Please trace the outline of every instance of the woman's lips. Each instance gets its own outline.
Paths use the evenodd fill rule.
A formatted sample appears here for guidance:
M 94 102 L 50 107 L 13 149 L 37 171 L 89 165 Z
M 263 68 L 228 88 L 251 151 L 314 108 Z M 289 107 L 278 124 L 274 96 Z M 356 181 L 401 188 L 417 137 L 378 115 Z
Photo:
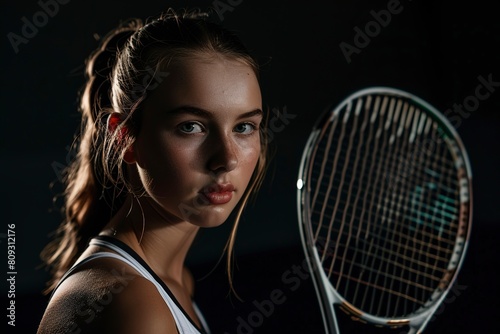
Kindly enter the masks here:
M 204 188 L 202 192 L 201 192 L 210 203 L 211 204 L 216 205 L 225 204 L 229 202 L 232 198 L 234 190 L 234 186 L 229 183 L 225 184 L 213 184 L 209 186 Z
M 232 192 L 223 192 L 219 193 L 215 192 L 210 192 L 212 193 L 203 193 L 203 195 L 207 198 L 211 205 L 212 204 L 217 205 L 224 204 L 228 203 L 232 198 Z

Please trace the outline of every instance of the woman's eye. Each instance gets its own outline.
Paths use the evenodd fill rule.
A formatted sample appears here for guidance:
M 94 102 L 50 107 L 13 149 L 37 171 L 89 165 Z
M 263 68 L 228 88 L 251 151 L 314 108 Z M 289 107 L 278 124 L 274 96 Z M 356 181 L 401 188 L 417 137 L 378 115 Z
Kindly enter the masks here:
M 234 131 L 241 134 L 249 134 L 253 133 L 256 129 L 256 127 L 254 124 L 250 123 L 241 123 L 236 126 Z
M 185 122 L 187 123 L 180 124 L 178 127 L 181 132 L 189 134 L 198 133 L 204 132 L 203 131 L 203 129 L 201 125 L 195 122 Z

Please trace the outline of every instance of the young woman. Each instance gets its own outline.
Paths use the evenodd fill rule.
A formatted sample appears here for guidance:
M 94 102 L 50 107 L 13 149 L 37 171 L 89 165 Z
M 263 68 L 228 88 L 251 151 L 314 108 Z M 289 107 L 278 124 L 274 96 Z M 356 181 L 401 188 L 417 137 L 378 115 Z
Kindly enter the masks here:
M 227 247 L 229 263 L 239 218 L 249 197 L 260 186 L 265 168 L 266 144 L 257 64 L 234 34 L 206 20 L 206 14 L 195 12 L 179 15 L 171 11 L 143 25 L 138 19 L 121 25 L 104 37 L 98 48 L 87 60 L 87 82 L 81 98 L 82 125 L 77 157 L 67 174 L 65 198 L 65 220 L 59 229 L 60 237 L 46 247 L 41 257 L 55 270 L 48 290 L 52 295 L 37 333 L 200 333 L 209 332 L 204 319 L 193 301 L 193 279 L 184 265 L 186 255 L 200 227 L 212 227 L 223 224 L 234 209 L 236 219 Z

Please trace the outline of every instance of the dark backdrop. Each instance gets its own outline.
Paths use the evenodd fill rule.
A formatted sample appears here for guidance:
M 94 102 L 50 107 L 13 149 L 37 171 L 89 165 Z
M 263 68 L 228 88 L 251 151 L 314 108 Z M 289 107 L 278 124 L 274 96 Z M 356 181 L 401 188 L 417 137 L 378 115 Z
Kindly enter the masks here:
M 454 122 L 469 154 L 474 175 L 474 219 L 469 250 L 453 295 L 428 327 L 428 333 L 491 333 L 496 327 L 493 322 L 499 311 L 498 290 L 493 270 L 499 250 L 499 142 L 500 72 L 498 52 L 500 32 L 497 13 L 488 1 L 473 2 L 401 0 L 395 13 L 367 40 L 347 59 L 340 46 L 343 42 L 355 46 L 355 31 L 374 23 L 376 15 L 396 1 L 252 1 L 248 0 L 196 1 L 126 1 L 64 0 L 51 16 L 40 14 L 44 2 L 3 0 L 2 5 L 2 43 L 1 136 L 2 206 L 3 224 L 0 231 L 0 247 L 7 263 L 7 224 L 16 224 L 16 332 L 35 332 L 47 299 L 40 293 L 48 276 L 39 266 L 39 253 L 60 221 L 60 216 L 51 199 L 61 189 L 57 181 L 61 169 L 70 159 L 68 147 L 78 126 L 76 93 L 83 83 L 82 68 L 84 59 L 96 45 L 94 34 L 103 35 L 122 19 L 155 15 L 165 8 L 226 6 L 218 21 L 237 32 L 259 59 L 266 62 L 262 74 L 265 104 L 294 116 L 282 130 L 273 133 L 274 156 L 262 191 L 247 211 L 239 231 L 236 248 L 237 264 L 234 282 L 243 302 L 229 296 L 224 264 L 216 265 L 228 234 L 228 226 L 202 232 L 195 243 L 189 262 L 196 277 L 198 301 L 215 333 L 323 333 L 318 305 L 309 277 L 288 272 L 304 260 L 298 229 L 296 209 L 296 181 L 301 153 L 316 117 L 329 105 L 338 103 L 353 91 L 370 86 L 390 86 L 408 91 L 426 100 L 440 110 L 445 111 L 456 105 L 473 101 L 481 78 L 495 82 L 489 97 L 469 106 L 470 112 L 461 116 Z M 282 292 L 281 302 L 259 319 L 257 305 L 270 298 L 276 289 Z M 250 320 L 255 326 L 250 330 L 238 330 L 239 322 Z M 360 332 L 346 322 L 343 333 Z M 23 27 L 26 22 L 37 23 L 36 32 Z M 26 38 L 16 46 L 8 38 Z M 6 301 L 7 290 L 5 273 L 2 293 Z M 285 278 L 294 276 L 296 284 L 292 286 Z M 363 333 L 376 331 L 363 326 Z

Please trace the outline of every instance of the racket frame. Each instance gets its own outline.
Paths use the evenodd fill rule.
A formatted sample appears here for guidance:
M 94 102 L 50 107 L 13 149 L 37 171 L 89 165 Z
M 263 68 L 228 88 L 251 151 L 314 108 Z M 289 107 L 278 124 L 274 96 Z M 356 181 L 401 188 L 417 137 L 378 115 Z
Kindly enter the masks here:
M 317 120 L 307 141 L 301 158 L 297 183 L 297 209 L 299 228 L 302 244 L 312 279 L 313 285 L 317 295 L 324 326 L 326 333 L 335 334 L 340 334 L 334 307 L 336 303 L 347 313 L 351 314 L 353 320 L 366 321 L 375 325 L 393 327 L 409 326 L 408 334 L 422 333 L 425 328 L 451 289 L 463 264 L 469 241 L 472 221 L 472 172 L 468 156 L 463 143 L 455 129 L 444 115 L 431 105 L 422 99 L 410 93 L 395 88 L 382 86 L 377 86 L 359 90 L 346 97 L 333 109 L 328 107 Z M 432 114 L 434 118 L 455 142 L 459 150 L 453 154 L 461 154 L 468 181 L 467 188 L 469 214 L 466 235 L 459 256 L 458 262 L 449 279 L 449 283 L 429 307 L 419 314 L 411 317 L 397 318 L 386 318 L 370 315 L 360 310 L 345 300 L 332 286 L 322 267 L 318 254 L 308 217 L 310 212 L 309 203 L 309 193 L 307 189 L 307 177 L 312 152 L 321 133 L 322 125 L 331 121 L 334 114 L 338 114 L 349 102 L 371 94 L 382 94 L 409 99 Z

